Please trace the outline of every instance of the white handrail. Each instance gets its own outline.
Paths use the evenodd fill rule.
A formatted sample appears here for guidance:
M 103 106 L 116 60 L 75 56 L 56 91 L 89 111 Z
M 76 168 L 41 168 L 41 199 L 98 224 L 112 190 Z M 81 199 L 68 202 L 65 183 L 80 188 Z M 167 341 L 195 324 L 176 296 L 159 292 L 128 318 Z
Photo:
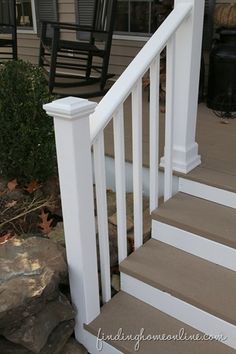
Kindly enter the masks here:
M 144 75 L 144 74 L 149 68 L 152 62 L 155 58 L 162 50 L 172 35 L 176 31 L 183 21 L 190 13 L 192 9 L 192 5 L 188 3 L 177 5 L 171 13 L 137 55 L 132 62 L 123 73 L 100 102 L 95 111 L 90 117 L 90 122 L 91 144 L 92 144 L 97 136 L 106 126 L 109 122 L 117 108 L 127 98 L 138 79 Z

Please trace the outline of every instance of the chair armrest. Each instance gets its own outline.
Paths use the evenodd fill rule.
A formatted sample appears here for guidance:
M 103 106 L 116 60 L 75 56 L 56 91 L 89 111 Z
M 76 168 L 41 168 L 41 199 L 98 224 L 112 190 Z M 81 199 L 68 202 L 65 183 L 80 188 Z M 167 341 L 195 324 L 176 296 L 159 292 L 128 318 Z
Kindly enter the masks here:
M 58 22 L 54 22 L 53 24 L 52 22 L 52 27 L 59 29 L 65 29 L 79 31 L 85 31 L 92 32 L 93 30 L 92 26 L 80 25 L 74 23 Z

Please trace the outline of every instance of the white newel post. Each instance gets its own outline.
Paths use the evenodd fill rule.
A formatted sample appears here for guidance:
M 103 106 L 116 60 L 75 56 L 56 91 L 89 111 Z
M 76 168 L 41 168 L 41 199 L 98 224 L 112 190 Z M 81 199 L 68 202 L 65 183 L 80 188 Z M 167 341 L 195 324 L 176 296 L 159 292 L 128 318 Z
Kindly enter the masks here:
M 96 103 L 83 99 L 71 97 L 67 97 L 48 104 L 44 105 L 47 114 L 54 117 L 55 134 L 62 204 L 67 256 L 71 294 L 73 304 L 77 312 L 75 332 L 77 339 L 83 342 L 83 323 L 89 323 L 100 313 L 99 300 L 96 242 L 94 211 L 92 168 L 90 138 L 89 115 L 94 112 Z
M 175 74 L 174 105 L 173 109 L 174 115 L 174 130 L 173 153 L 173 169 L 183 173 L 187 173 L 200 164 L 201 160 L 198 151 L 198 145 L 195 140 L 196 130 L 196 124 L 198 100 L 198 93 L 200 72 L 201 52 L 204 8 L 205 0 L 175 0 L 175 6 L 188 3 L 192 4 L 193 8 L 190 16 L 185 20 L 176 33 L 175 56 L 175 61 L 174 68 Z M 161 164 L 164 165 L 164 159 L 162 158 Z

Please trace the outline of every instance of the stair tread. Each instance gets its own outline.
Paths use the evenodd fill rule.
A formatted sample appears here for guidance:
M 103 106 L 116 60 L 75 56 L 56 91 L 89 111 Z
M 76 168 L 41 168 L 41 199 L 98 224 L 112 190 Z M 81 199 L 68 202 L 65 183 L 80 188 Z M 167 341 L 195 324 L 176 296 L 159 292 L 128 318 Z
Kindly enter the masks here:
M 115 296 L 105 305 L 101 308 L 101 314 L 93 321 L 84 327 L 96 337 L 100 330 L 99 338 L 101 338 L 102 334 L 115 336 L 121 328 L 123 334 L 134 336 L 140 334 L 141 329 L 144 329 L 143 335 L 160 335 L 164 334 L 169 335 L 178 335 L 183 328 L 186 335 L 202 335 L 202 333 L 162 312 L 147 304 L 121 291 Z M 181 341 L 176 340 L 162 341 L 158 340 L 144 341 L 140 341 L 140 349 L 136 352 L 134 348 L 136 341 L 107 341 L 117 349 L 126 354 L 136 353 L 145 354 L 190 354 L 234 354 L 235 350 L 223 344 L 223 342 L 209 341 Z
M 201 236 L 202 236 L 230 247 L 236 248 L 236 238 L 235 234 L 236 226 L 236 209 L 228 207 L 180 192 L 163 204 L 156 210 L 152 214 L 153 219 Z
M 120 265 L 120 271 L 144 282 L 162 291 L 167 292 L 173 296 L 232 324 L 236 325 L 236 308 L 235 304 L 236 294 L 236 273 L 233 271 L 210 262 L 166 244 L 162 242 L 151 239 L 127 258 Z

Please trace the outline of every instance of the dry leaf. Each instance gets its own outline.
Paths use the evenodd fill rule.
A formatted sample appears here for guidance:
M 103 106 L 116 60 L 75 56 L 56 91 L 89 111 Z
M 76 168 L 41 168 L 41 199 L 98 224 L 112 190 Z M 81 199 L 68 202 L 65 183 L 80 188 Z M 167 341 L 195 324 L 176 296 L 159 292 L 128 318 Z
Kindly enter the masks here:
M 26 191 L 31 194 L 41 187 L 41 183 L 40 185 L 37 180 L 32 180 L 31 182 L 27 184 L 25 188 L 24 187 L 25 191 Z
M 12 191 L 16 189 L 16 187 L 18 184 L 16 179 L 13 180 L 9 182 L 8 182 L 7 186 L 9 191 Z
M 42 221 L 43 222 L 39 223 L 39 226 L 42 232 L 42 233 L 47 234 L 51 231 L 52 227 L 51 225 L 53 221 L 52 219 L 48 220 L 48 213 L 45 213 L 44 210 L 42 210 L 40 215 L 39 216 Z
M 17 201 L 16 200 L 12 200 L 11 202 L 6 203 L 5 207 L 8 208 L 14 207 L 17 203 Z
M 5 243 L 9 240 L 16 236 L 16 235 L 13 234 L 9 232 L 9 233 L 6 234 L 2 236 L 0 236 L 0 245 L 4 244 Z

